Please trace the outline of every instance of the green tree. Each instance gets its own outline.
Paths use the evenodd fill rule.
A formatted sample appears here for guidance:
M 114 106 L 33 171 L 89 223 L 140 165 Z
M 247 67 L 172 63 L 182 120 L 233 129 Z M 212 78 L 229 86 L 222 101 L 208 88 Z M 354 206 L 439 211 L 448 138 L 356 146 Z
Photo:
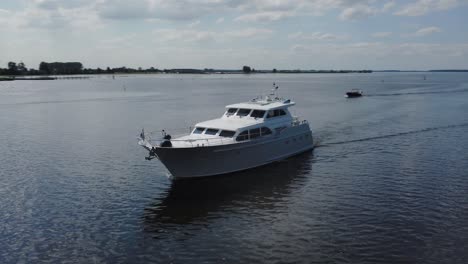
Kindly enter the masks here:
M 28 70 L 23 62 L 19 62 L 21 63 L 18 63 L 17 68 L 18 73 L 21 74 L 26 74 Z
M 18 72 L 18 68 L 15 62 L 8 62 L 8 73 L 11 75 L 16 75 Z
M 43 74 L 50 74 L 50 72 L 49 68 L 48 63 L 44 62 L 41 62 L 39 66 L 39 71 Z
M 251 68 L 248 66 L 243 66 L 242 72 L 243 71 L 245 73 L 250 73 L 251 72 Z

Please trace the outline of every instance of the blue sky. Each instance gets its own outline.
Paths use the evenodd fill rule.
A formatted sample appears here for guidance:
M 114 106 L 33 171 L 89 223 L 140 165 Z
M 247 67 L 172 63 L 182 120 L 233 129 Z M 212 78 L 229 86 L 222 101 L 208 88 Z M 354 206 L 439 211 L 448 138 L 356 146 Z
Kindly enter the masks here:
M 14 1 L 4 0 L 0 2 L 0 33 L 3 37 L 0 43 L 0 67 L 5 67 L 8 61 L 22 61 L 29 67 L 37 68 L 40 61 L 80 61 L 87 67 L 115 67 L 119 66 L 169 68 L 185 67 L 200 68 L 241 68 L 244 64 L 259 69 L 415 69 L 468 68 L 468 0 L 410 0 L 406 1 L 362 0 L 143 0 L 18 0 Z

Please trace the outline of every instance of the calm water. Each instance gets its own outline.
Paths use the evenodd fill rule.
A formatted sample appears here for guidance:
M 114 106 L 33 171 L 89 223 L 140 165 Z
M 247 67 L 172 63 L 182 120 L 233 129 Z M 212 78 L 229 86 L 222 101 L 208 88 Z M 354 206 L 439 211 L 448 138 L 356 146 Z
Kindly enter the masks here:
M 274 263 L 468 263 L 468 74 L 456 73 L 426 74 L 426 81 L 421 73 L 375 73 L 371 74 L 315 75 L 258 75 L 246 76 L 212 75 L 130 76 L 113 79 L 105 76 L 82 80 L 0 82 L 0 263 Z M 221 115 L 226 104 L 247 100 L 269 90 L 274 80 L 281 85 L 280 94 L 296 100 L 295 113 L 310 121 L 318 145 L 314 151 L 268 166 L 219 178 L 172 182 L 167 177 L 167 172 L 157 160 L 145 161 L 146 151 L 136 145 L 136 137 L 143 126 L 148 130 L 186 128 L 194 123 Z M 362 88 L 368 96 L 356 99 L 344 99 L 344 92 L 352 88 Z

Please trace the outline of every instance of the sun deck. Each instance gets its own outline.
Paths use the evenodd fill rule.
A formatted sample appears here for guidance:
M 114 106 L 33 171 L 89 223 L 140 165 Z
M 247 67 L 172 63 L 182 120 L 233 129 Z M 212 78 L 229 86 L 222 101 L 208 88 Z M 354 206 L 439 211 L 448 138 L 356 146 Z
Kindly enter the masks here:
M 277 98 L 273 99 L 269 99 L 264 100 L 256 99 L 252 100 L 252 101 L 227 105 L 226 108 L 244 108 L 258 110 L 263 110 L 265 111 L 278 109 L 282 108 L 286 108 L 295 105 L 295 102 L 288 100 Z
M 196 124 L 196 127 L 199 127 L 212 128 L 230 130 L 235 131 L 240 128 L 243 128 L 257 125 L 263 123 L 263 119 L 257 119 L 246 117 L 238 117 L 236 118 L 220 118 L 206 121 L 202 122 Z

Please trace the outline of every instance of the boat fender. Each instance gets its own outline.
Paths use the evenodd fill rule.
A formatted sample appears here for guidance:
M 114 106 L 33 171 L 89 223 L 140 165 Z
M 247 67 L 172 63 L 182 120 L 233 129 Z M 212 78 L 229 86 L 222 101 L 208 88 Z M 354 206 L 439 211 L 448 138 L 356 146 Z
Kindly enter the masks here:
M 172 142 L 171 144 L 170 140 L 166 140 L 162 142 L 161 141 L 160 147 L 172 147 Z

